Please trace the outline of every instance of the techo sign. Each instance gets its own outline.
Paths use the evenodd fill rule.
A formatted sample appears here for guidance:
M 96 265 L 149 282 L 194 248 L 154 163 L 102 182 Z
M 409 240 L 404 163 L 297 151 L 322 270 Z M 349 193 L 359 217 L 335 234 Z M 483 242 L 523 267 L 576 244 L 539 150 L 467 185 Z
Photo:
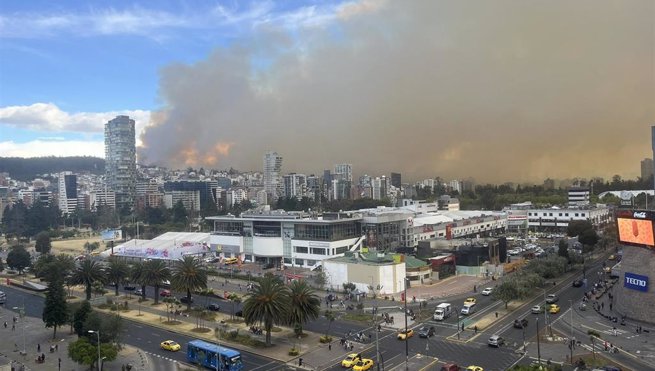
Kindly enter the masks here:
M 648 291 L 648 277 L 646 276 L 636 274 L 627 272 L 626 271 L 624 281 L 624 287 L 629 288 L 635 290 L 646 292 Z

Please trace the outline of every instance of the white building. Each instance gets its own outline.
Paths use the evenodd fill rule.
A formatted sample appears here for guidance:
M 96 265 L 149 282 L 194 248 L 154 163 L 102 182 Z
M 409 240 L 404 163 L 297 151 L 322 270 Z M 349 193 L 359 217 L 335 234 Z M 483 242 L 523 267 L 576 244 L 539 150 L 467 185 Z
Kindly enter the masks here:
M 284 175 L 283 179 L 284 193 L 285 197 L 290 198 L 296 198 L 299 200 L 307 195 L 307 177 L 303 174 L 292 173 L 290 174 Z
M 91 211 L 96 211 L 98 207 L 103 206 L 107 206 L 112 208 L 116 208 L 116 202 L 115 193 L 106 189 L 100 189 L 94 190 L 89 193 L 89 205 Z
M 405 289 L 406 266 L 397 255 L 370 253 L 348 253 L 344 256 L 331 258 L 323 261 L 323 272 L 325 272 L 327 281 L 327 286 L 335 290 L 342 288 L 344 283 L 353 283 L 360 292 L 370 294 L 374 292 L 378 295 L 392 295 L 401 292 Z
M 334 173 L 332 177 L 334 179 L 347 181 L 352 182 L 353 177 L 352 176 L 352 164 L 336 164 Z
M 596 206 L 580 207 L 574 207 L 564 208 L 554 207 L 546 209 L 532 209 L 528 210 L 528 226 L 530 230 L 540 231 L 543 230 L 559 230 L 566 229 L 571 221 L 580 220 L 587 220 L 596 226 L 605 224 L 611 222 L 612 218 L 612 214 L 609 208 L 600 204 Z
M 151 240 L 146 240 L 134 239 L 118 245 L 114 247 L 101 252 L 100 256 L 106 258 L 113 256 L 121 257 L 133 260 L 150 259 L 159 259 L 172 261 L 180 259 L 187 255 L 202 257 L 208 254 L 213 254 L 217 252 L 209 248 L 209 243 L 210 233 L 167 232 Z
M 568 190 L 568 201 L 569 205 L 588 205 L 590 202 L 590 188 L 573 187 Z
M 58 204 L 59 208 L 63 214 L 69 214 L 74 212 L 78 206 L 77 185 L 77 175 L 72 174 L 72 172 L 68 171 L 59 173 L 58 180 L 58 187 L 59 195 Z
M 190 210 L 199 211 L 201 208 L 200 195 L 200 191 L 196 190 L 190 191 L 181 191 L 175 190 L 173 191 L 166 191 L 164 195 L 164 204 L 166 208 L 173 208 L 178 202 L 182 202 L 186 210 Z

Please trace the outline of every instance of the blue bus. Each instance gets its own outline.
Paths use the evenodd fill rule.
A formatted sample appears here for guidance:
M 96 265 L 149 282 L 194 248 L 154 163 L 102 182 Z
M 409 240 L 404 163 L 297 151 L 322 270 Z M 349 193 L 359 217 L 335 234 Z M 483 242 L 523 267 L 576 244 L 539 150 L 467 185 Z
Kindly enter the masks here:
M 198 364 L 210 369 L 220 371 L 239 371 L 243 369 L 243 365 L 240 352 L 236 350 L 220 346 L 201 340 L 193 340 L 187 343 L 187 360 L 191 363 Z

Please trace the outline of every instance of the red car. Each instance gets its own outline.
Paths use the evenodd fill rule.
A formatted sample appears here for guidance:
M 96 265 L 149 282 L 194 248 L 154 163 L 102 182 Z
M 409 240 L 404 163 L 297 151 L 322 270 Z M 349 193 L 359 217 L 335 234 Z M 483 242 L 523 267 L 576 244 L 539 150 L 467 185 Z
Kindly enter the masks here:
M 171 297 L 172 295 L 170 291 L 168 290 L 164 290 L 160 291 L 160 296 L 163 297 Z

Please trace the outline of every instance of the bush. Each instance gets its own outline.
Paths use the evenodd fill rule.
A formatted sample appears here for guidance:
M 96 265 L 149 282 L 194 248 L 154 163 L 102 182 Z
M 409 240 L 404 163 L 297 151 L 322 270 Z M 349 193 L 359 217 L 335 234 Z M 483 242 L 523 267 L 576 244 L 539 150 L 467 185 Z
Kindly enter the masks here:
M 291 348 L 288 353 L 289 356 L 298 356 L 299 354 L 299 350 L 294 347 L 295 348 Z
M 330 336 L 321 336 L 319 340 L 320 343 L 328 343 L 332 342 L 332 337 Z
M 588 330 L 588 335 L 593 336 L 598 338 L 602 338 L 601 337 L 600 333 L 594 330 Z

